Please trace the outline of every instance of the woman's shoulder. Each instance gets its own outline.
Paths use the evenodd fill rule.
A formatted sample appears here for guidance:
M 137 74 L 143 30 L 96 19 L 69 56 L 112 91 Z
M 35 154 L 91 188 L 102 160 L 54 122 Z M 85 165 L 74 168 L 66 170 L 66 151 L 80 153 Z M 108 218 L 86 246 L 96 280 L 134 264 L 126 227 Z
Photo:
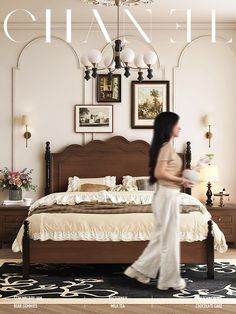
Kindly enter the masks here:
M 170 140 L 165 142 L 164 142 L 161 147 L 166 147 L 167 148 L 168 147 L 173 148 L 172 141 Z

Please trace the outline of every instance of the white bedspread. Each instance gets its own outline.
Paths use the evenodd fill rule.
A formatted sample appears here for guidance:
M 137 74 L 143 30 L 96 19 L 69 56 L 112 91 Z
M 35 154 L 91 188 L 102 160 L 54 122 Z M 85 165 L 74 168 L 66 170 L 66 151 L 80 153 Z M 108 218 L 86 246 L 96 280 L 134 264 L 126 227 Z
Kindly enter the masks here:
M 64 213 L 41 213 L 39 214 L 34 214 L 28 218 L 30 225 L 30 238 L 43 241 L 50 240 L 58 241 L 69 240 L 104 241 L 139 241 L 149 240 L 154 226 L 154 217 L 152 213 L 136 213 L 114 214 L 98 214 Z M 150 204 L 152 201 L 153 191 L 112 192 L 104 191 L 99 192 L 77 192 L 55 193 L 44 197 L 38 200 L 30 207 L 29 212 L 31 212 L 40 205 L 50 205 L 54 203 L 61 204 L 70 204 L 70 205 L 84 201 L 98 200 L 102 201 L 111 200 L 115 203 L 124 202 L 133 202 L 136 204 Z M 208 229 L 207 221 L 211 218 L 211 214 L 207 210 L 205 206 L 195 198 L 181 192 L 180 199 L 181 204 L 191 205 L 195 204 L 200 206 L 200 211 L 186 214 L 180 214 L 180 240 L 189 242 L 206 240 Z M 228 247 L 226 243 L 224 235 L 219 228 L 213 221 L 214 243 L 215 249 L 222 253 L 226 251 Z M 12 246 L 14 252 L 22 251 L 22 247 L 21 243 L 23 234 L 23 227 L 22 225 Z

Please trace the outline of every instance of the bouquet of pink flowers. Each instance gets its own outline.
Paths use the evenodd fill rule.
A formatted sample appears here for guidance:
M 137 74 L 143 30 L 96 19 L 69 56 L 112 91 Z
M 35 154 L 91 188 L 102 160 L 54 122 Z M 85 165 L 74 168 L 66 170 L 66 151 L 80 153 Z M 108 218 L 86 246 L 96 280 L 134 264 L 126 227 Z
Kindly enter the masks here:
M 33 171 L 33 169 L 27 170 L 27 168 L 25 168 L 21 171 L 11 171 L 6 167 L 4 167 L 0 172 L 0 188 L 3 190 L 7 190 L 5 189 L 12 190 L 24 189 L 28 191 L 30 190 L 30 189 L 35 191 L 37 186 L 32 184 L 32 179 L 31 175 Z

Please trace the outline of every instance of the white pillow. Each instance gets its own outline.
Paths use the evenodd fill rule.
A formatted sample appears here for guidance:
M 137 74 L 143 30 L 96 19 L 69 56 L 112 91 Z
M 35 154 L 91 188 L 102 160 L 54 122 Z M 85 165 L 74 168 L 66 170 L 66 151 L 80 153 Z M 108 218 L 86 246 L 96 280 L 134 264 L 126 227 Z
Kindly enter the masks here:
M 122 185 L 123 183 L 123 186 L 127 189 L 125 190 L 130 190 L 130 191 L 134 190 L 138 190 L 138 186 L 137 185 L 136 180 L 143 179 L 147 179 L 150 177 L 148 176 L 141 176 L 133 177 L 135 176 L 125 175 L 127 176 L 123 176 Z
M 137 184 L 136 186 L 136 181 L 134 177 L 127 175 L 125 176 L 123 176 L 122 183 L 122 184 L 124 187 L 126 191 L 137 191 L 138 189 Z
M 106 185 L 110 187 L 112 187 L 116 186 L 116 176 L 108 176 L 97 178 L 80 178 L 76 176 L 72 177 L 69 177 L 68 180 L 68 187 L 67 192 L 75 192 L 80 190 L 80 185 L 87 183 L 97 184 L 101 184 Z

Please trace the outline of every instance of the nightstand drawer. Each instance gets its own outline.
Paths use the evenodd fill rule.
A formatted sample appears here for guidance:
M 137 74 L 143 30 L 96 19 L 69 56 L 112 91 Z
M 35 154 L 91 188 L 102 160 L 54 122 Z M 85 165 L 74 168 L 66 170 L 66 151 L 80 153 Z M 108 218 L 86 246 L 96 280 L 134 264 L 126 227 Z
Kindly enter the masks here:
M 6 224 L 11 223 L 16 223 L 21 224 L 25 219 L 25 215 L 21 215 L 17 216 L 13 215 L 6 215 L 5 218 L 5 222 Z
M 19 230 L 19 228 L 13 227 L 6 227 L 5 230 L 4 239 L 3 237 L 3 242 L 8 243 L 10 243 L 14 241 L 16 237 Z
M 11 244 L 15 239 L 20 228 L 23 223 L 23 221 L 27 218 L 29 207 L 30 206 L 12 206 L 0 205 L 0 248 L 5 244 Z
M 213 222 L 214 220 L 217 224 L 220 223 L 224 223 L 233 224 L 234 222 L 234 216 L 231 214 L 224 214 L 226 215 L 218 214 L 218 215 L 214 213 L 212 216 Z

